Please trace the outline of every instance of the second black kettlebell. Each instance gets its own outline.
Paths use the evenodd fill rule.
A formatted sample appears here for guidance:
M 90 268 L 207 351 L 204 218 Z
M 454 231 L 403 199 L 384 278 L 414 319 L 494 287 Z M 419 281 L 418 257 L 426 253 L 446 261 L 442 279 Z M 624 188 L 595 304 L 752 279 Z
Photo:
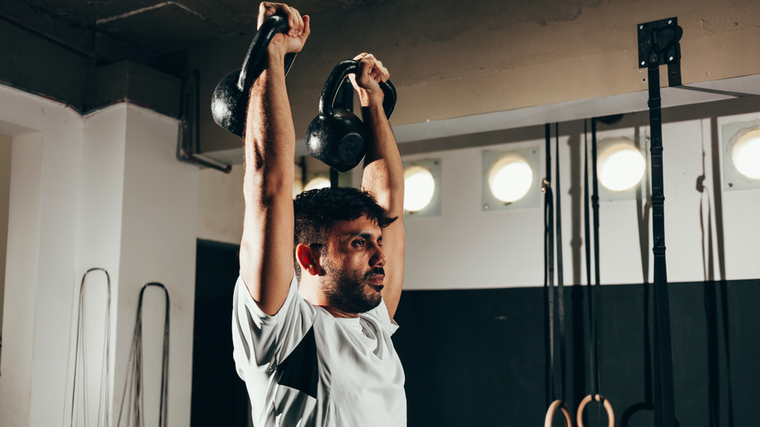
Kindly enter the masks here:
M 333 108 L 334 100 L 343 81 L 348 74 L 357 73 L 359 66 L 359 62 L 354 60 L 346 60 L 338 64 L 329 75 L 320 97 L 319 104 L 319 114 L 308 126 L 306 138 L 306 143 L 309 154 L 331 167 L 341 172 L 345 172 L 357 166 L 365 156 L 365 142 L 367 138 L 364 123 L 353 113 L 345 110 Z M 387 118 L 390 118 L 396 103 L 397 96 L 395 88 L 390 81 L 379 83 L 384 95 L 383 107 Z

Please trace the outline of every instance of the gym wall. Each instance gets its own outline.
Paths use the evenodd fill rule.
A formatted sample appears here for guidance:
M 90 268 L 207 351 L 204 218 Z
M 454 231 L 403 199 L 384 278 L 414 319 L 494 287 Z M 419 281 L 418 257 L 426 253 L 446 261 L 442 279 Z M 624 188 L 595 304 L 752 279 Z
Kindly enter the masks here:
M 79 288 L 84 272 L 93 267 L 105 268 L 111 275 L 111 311 L 110 374 L 107 385 L 110 401 L 105 402 L 114 418 L 121 404 L 135 322 L 138 292 L 145 283 L 155 281 L 167 285 L 171 299 L 170 371 L 168 404 L 170 425 L 189 425 L 190 410 L 196 227 L 198 187 L 198 168 L 176 161 L 177 120 L 140 107 L 123 103 L 107 107 L 84 117 L 62 104 L 6 86 L 0 86 L 0 133 L 11 138 L 10 187 L 2 353 L 0 360 L 0 426 L 46 426 L 67 424 L 70 415 Z M 145 416 L 157 420 L 158 416 L 163 330 L 163 302 L 160 294 L 146 293 L 144 324 Z M 88 276 L 86 305 L 91 319 L 85 355 L 90 390 L 100 390 L 103 313 L 107 305 L 104 276 Z M 97 404 L 88 407 L 91 422 L 97 418 Z M 83 424 L 79 412 L 74 423 Z

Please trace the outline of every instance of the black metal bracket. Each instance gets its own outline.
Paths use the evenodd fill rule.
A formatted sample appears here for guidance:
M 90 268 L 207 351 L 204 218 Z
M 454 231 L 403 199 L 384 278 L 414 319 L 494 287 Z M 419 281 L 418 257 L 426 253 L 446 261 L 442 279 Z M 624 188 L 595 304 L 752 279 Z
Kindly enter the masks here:
M 680 86 L 681 82 L 680 59 L 681 59 L 680 42 L 683 32 L 682 28 L 678 25 L 676 17 L 656 21 L 654 21 L 637 25 L 638 35 L 638 60 L 639 68 L 648 68 L 653 66 L 668 65 L 668 74 L 669 86 Z

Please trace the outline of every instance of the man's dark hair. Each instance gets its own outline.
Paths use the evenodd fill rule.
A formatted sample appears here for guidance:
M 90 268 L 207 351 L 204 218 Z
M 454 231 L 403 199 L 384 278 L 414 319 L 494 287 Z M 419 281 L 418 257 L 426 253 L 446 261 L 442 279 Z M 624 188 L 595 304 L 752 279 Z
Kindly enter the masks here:
M 335 221 L 352 221 L 364 216 L 377 223 L 380 228 L 384 228 L 395 221 L 398 217 L 389 217 L 387 210 L 380 206 L 372 195 L 365 191 L 350 187 L 330 187 L 303 192 L 294 199 L 295 226 L 294 241 L 294 247 L 301 243 L 308 244 L 321 244 L 324 251 L 328 232 Z M 300 283 L 301 270 L 297 259 L 295 259 L 295 273 Z

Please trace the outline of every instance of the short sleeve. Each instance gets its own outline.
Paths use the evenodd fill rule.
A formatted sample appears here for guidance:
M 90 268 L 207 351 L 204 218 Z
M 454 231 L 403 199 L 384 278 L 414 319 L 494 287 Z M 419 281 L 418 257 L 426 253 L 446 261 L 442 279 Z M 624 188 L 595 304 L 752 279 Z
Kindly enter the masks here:
M 366 317 L 372 320 L 376 324 L 383 328 L 388 335 L 392 335 L 398 330 L 399 326 L 395 321 L 391 320 L 387 307 L 384 301 L 382 298 L 379 305 L 373 309 L 359 315 L 365 317 Z
M 295 278 L 291 283 L 288 295 L 283 305 L 275 315 L 268 315 L 261 310 L 250 294 L 242 278 L 238 277 L 233 298 L 233 317 L 232 321 L 233 351 L 234 358 L 239 375 L 246 381 L 249 376 L 257 373 L 270 372 L 289 355 L 312 326 L 316 313 L 315 308 L 300 296 Z

